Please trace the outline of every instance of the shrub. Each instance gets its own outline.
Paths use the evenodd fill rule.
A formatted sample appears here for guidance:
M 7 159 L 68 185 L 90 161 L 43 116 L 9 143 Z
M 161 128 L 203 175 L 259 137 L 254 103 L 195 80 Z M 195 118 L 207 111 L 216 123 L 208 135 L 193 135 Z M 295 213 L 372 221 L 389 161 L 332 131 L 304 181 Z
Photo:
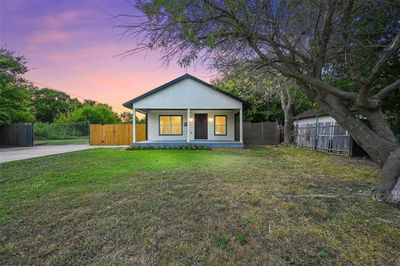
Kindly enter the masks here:
M 71 123 L 67 124 L 55 123 L 43 123 L 39 122 L 34 124 L 34 128 L 35 140 L 62 139 L 71 139 L 83 136 L 87 136 L 89 132 L 88 131 L 88 123 Z
M 61 123 L 65 123 L 84 122 L 89 121 L 93 124 L 109 124 L 120 123 L 121 121 L 118 114 L 114 113 L 110 107 L 102 104 L 97 104 L 99 105 L 93 106 L 85 105 L 79 108 L 68 114 L 59 116 L 56 121 Z
M 125 150 L 211 150 L 211 148 L 207 146 L 203 145 L 191 145 L 193 144 L 187 145 L 167 146 L 140 146 L 132 144 Z

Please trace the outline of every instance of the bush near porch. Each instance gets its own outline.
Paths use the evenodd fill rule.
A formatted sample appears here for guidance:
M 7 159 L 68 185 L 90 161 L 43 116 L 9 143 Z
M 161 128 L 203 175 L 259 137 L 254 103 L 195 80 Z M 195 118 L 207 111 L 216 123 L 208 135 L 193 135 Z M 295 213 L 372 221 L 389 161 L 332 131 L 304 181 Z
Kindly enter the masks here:
M 378 180 L 378 168 L 371 162 L 319 153 L 304 149 L 285 147 L 270 147 L 239 150 L 147 150 L 129 151 L 113 149 L 97 149 L 2 164 L 0 170 L 0 264 L 227 264 L 307 264 L 399 265 L 400 253 L 400 214 L 398 210 L 372 200 L 369 191 Z

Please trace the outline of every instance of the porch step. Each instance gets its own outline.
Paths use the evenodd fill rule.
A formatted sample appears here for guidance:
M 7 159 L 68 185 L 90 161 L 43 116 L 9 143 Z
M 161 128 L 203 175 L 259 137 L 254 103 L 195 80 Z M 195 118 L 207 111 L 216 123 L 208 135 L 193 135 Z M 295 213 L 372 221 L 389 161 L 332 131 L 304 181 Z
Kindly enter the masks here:
M 182 146 L 197 145 L 206 146 L 212 148 L 239 148 L 239 149 L 244 147 L 244 144 L 239 142 L 204 142 L 198 141 L 187 143 L 189 142 L 173 142 L 170 141 L 166 142 L 141 142 L 133 143 L 132 146 L 149 147 L 177 147 Z

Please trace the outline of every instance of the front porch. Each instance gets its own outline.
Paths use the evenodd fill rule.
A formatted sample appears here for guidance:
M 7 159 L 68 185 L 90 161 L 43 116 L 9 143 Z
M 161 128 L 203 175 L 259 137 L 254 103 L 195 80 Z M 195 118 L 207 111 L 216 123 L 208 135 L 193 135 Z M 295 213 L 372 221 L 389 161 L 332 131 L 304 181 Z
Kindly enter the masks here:
M 197 145 L 206 146 L 212 148 L 243 148 L 244 144 L 243 143 L 238 141 L 222 140 L 193 140 L 189 142 L 182 140 L 161 140 L 163 141 L 157 140 L 147 140 L 145 141 L 137 142 L 132 144 L 133 146 L 148 147 L 175 147 L 193 145 Z
M 133 146 L 173 147 L 195 145 L 203 145 L 212 148 L 243 148 L 243 114 L 242 109 L 220 109 L 216 108 L 204 109 L 162 109 L 136 108 L 133 105 L 133 128 L 136 128 L 136 112 L 144 114 L 146 121 L 146 141 L 137 141 L 135 129 L 133 132 Z

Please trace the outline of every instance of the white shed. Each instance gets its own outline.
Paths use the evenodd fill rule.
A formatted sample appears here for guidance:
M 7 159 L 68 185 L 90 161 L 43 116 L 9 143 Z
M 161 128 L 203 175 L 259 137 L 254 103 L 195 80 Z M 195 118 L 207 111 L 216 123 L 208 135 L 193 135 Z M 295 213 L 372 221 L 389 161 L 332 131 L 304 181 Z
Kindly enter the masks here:
M 318 123 L 322 125 L 335 125 L 337 124 L 336 120 L 332 117 L 321 112 L 319 112 L 315 110 L 308 110 L 294 117 L 294 122 L 293 122 L 295 127 L 311 126 L 315 126 L 315 125 L 318 119 Z

